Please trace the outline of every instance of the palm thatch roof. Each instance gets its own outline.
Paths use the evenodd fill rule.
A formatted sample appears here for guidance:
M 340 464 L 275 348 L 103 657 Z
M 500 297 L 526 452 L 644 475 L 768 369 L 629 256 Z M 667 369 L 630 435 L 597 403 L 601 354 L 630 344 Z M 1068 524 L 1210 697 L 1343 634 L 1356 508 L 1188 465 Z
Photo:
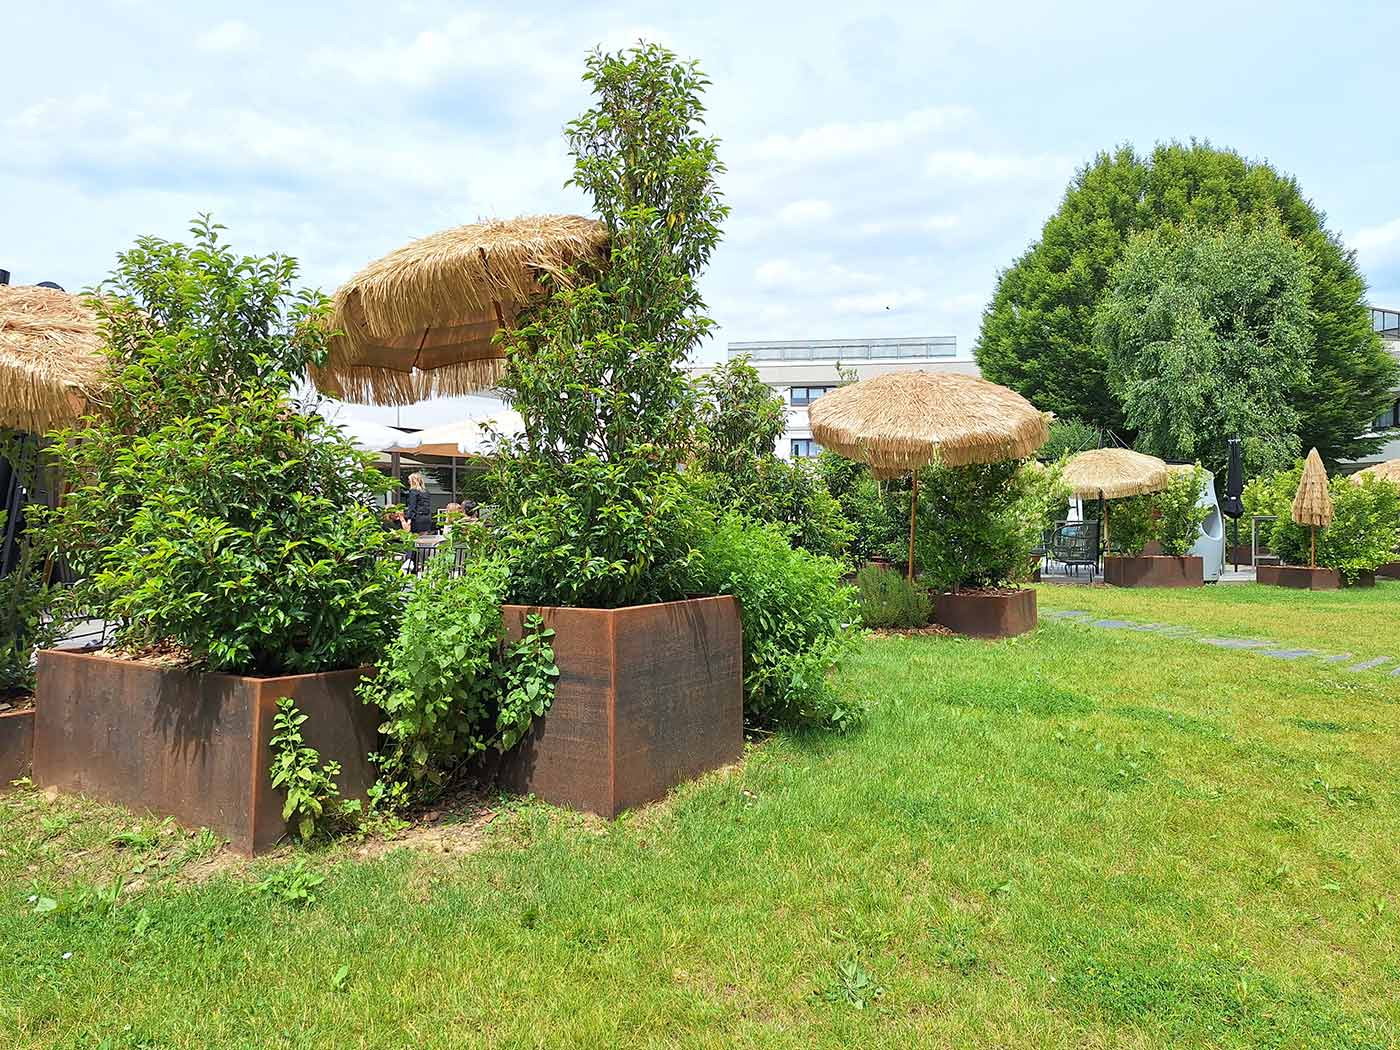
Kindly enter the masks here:
M 90 399 L 101 391 L 107 369 L 97 317 L 78 297 L 53 288 L 0 285 L 0 426 L 41 434 L 72 422 L 86 412 Z
M 1368 467 L 1350 476 L 1354 482 L 1359 483 L 1365 478 L 1370 477 L 1393 482 L 1400 484 L 1400 459 L 1392 459 Z
M 1077 453 L 1066 461 L 1063 477 L 1076 496 L 1082 499 L 1113 499 L 1158 492 L 1167 486 L 1170 476 L 1167 464 L 1159 458 L 1123 448 L 1100 448 Z
M 488 387 L 500 377 L 504 355 L 492 340 L 498 330 L 512 323 L 520 309 L 541 290 L 540 275 L 564 281 L 574 264 L 604 259 L 608 244 L 606 229 L 597 221 L 576 216 L 533 216 L 461 226 L 418 239 L 369 264 L 341 287 L 335 295 L 331 325 L 335 331 L 326 365 L 311 372 L 320 391 L 346 401 L 391 405 L 409 404 L 429 397 L 467 394 Z
M 950 466 L 997 462 L 1028 457 L 1048 439 L 1048 418 L 1018 393 L 976 377 L 953 373 L 935 373 L 919 370 L 876 376 L 835 390 L 813 403 L 809 412 L 813 436 L 818 443 L 844 456 L 869 464 L 877 477 L 888 478 L 905 474 L 934 462 Z
M 1326 469 L 1315 447 L 1308 454 L 1292 506 L 1291 514 L 1293 521 L 1300 525 L 1315 527 L 1326 527 L 1331 524 L 1333 516 L 1333 505 L 1329 490 Z

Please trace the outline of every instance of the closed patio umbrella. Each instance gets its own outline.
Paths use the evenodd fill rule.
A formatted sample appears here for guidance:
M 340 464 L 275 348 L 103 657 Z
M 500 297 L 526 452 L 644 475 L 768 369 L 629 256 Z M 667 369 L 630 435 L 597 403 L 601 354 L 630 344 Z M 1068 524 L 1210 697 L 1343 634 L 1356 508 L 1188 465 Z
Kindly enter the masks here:
M 918 370 L 877 376 L 839 388 L 812 403 L 809 413 L 813 437 L 818 443 L 846 457 L 869 464 L 876 478 L 889 478 L 909 473 L 913 476 L 907 577 L 913 580 L 919 469 L 932 463 L 954 466 L 997 462 L 1028 457 L 1049 439 L 1047 416 L 1016 392 L 974 376 Z
M 1308 526 L 1310 530 L 1310 567 L 1316 568 L 1316 528 L 1330 526 L 1333 516 L 1333 505 L 1329 490 L 1327 473 L 1317 449 L 1313 447 L 1307 456 L 1291 510 L 1292 520 L 1298 524 Z
M 541 276 L 563 281 L 572 267 L 581 262 L 601 262 L 606 256 L 608 237 L 601 223 L 584 217 L 551 215 L 492 221 L 457 227 L 416 240 L 369 264 L 337 290 L 330 324 L 334 332 L 326 364 L 310 371 L 319 390 L 340 400 L 383 405 L 407 405 L 430 397 L 466 394 L 491 386 L 501 375 L 504 357 L 494 340 L 495 333 L 511 324 L 522 307 L 542 291 Z

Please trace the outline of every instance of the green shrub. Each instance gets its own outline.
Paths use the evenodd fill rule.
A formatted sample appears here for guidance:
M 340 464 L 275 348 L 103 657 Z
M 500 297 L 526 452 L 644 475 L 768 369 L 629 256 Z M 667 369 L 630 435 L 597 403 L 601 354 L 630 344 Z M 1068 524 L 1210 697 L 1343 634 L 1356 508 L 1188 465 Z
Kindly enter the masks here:
M 897 543 L 903 533 L 904 523 L 899 520 L 893 504 L 865 465 L 841 456 L 829 450 L 824 450 L 815 459 L 815 469 L 836 501 L 852 532 L 848 548 L 850 559 L 857 564 L 872 558 L 887 556 L 891 547 Z
M 1048 441 L 1036 452 L 1036 458 L 1043 463 L 1053 463 L 1073 454 L 1103 446 L 1104 436 L 1102 429 L 1076 418 L 1057 418 L 1051 423 Z
M 317 750 L 305 744 L 300 728 L 307 718 L 288 696 L 277 700 L 270 746 L 273 756 L 269 771 L 271 786 L 285 794 L 282 816 L 298 840 L 309 843 L 317 834 L 330 833 L 357 819 L 362 807 L 359 799 L 342 799 L 335 779 L 341 771 L 339 763 L 331 760 L 322 765 Z
M 117 378 L 84 426 L 59 434 L 51 449 L 71 490 L 47 522 L 44 541 L 82 577 L 80 601 L 98 615 L 118 622 L 117 641 L 130 647 L 173 641 L 209 669 L 261 673 L 314 672 L 371 662 L 386 643 L 402 593 L 402 580 L 386 555 L 402 539 L 385 534 L 366 500 L 383 479 L 337 428 L 302 410 L 291 396 L 308 363 L 324 354 L 323 299 L 311 292 L 292 293 L 297 265 L 287 257 L 237 258 L 219 242 L 217 227 L 202 219 L 194 227 L 193 247 L 146 237 L 119 258 L 117 269 L 93 302 L 104 324 L 109 364 Z
M 1059 469 L 1016 461 L 958 467 L 932 466 L 921 471 L 915 555 L 918 572 L 935 590 L 950 591 L 968 587 L 993 587 L 1026 580 L 1032 569 L 1031 551 L 1039 544 L 1049 506 L 1065 499 Z M 908 513 L 909 492 L 903 492 L 904 514 Z
M 933 605 L 926 591 L 908 581 L 902 573 L 878 565 L 866 565 L 858 571 L 856 578 L 862 622 L 867 628 L 904 628 L 925 626 L 929 621 Z
M 740 600 L 742 610 L 746 715 L 753 722 L 790 725 L 816 724 L 845 729 L 860 719 L 861 708 L 836 692 L 827 678 L 832 667 L 854 647 L 854 626 L 859 615 L 853 589 L 841 582 L 845 567 L 837 560 L 791 547 L 781 527 L 750 522 L 735 514 L 726 514 L 701 531 L 695 581 L 695 594 L 732 594 Z
M 1157 516 L 1153 522 L 1153 535 L 1160 545 L 1165 556 L 1179 557 L 1186 555 L 1195 544 L 1202 525 L 1211 511 L 1199 503 L 1204 472 L 1197 463 L 1190 471 L 1174 471 L 1166 488 L 1154 496 Z
M 1153 516 L 1154 500 L 1152 494 L 1147 494 L 1108 500 L 1106 510 L 1108 520 L 1106 546 L 1108 553 L 1132 557 L 1139 556 L 1153 536 L 1154 527 Z
M 1338 475 L 1329 484 L 1333 505 L 1333 520 L 1329 526 L 1316 530 L 1317 565 L 1339 570 L 1346 581 L 1354 583 L 1362 573 L 1370 572 L 1395 559 L 1400 545 L 1400 486 L 1388 481 L 1367 476 L 1358 481 Z M 1272 526 L 1269 545 L 1285 564 L 1308 565 L 1310 556 L 1311 530 L 1291 521 L 1291 504 Z

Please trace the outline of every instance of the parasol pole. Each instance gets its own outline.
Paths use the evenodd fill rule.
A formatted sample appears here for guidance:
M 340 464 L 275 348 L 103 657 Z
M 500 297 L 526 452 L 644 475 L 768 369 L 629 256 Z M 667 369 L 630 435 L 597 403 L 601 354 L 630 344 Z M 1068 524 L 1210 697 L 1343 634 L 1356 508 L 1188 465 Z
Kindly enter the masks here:
M 918 480 L 917 469 L 911 473 L 912 481 L 912 489 L 909 536 L 909 543 L 907 577 L 908 581 L 912 584 L 914 579 L 914 558 L 916 527 L 916 515 L 918 495 Z
M 1310 526 L 1310 568 L 1316 568 L 1316 525 Z
M 1104 528 L 1103 529 L 1103 543 L 1104 555 L 1107 556 L 1110 552 L 1110 532 L 1109 505 L 1103 494 L 1101 489 L 1099 493 Z

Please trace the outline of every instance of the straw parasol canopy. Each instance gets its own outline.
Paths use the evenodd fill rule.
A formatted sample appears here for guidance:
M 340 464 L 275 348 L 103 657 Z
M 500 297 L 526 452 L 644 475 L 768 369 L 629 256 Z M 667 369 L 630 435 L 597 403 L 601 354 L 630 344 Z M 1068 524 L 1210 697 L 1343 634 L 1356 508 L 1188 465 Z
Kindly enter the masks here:
M 41 434 L 74 421 L 86 412 L 90 401 L 104 386 L 106 364 L 97 317 L 78 297 L 50 288 L 0 285 L 0 426 Z
M 953 467 L 1026 458 L 1047 441 L 1049 433 L 1048 417 L 1015 392 L 980 378 L 956 373 L 932 373 L 920 370 L 891 373 L 856 382 L 820 397 L 808 410 L 812 433 L 816 442 L 846 457 L 867 463 L 877 478 L 887 479 L 907 473 L 913 474 L 910 515 L 907 578 L 913 580 L 919 469 L 934 462 Z
M 337 334 L 332 338 L 326 365 L 311 372 L 320 391 L 343 400 L 388 405 L 409 404 L 429 397 L 467 394 L 489 386 L 500 377 L 504 357 L 492 340 L 498 330 L 511 324 L 522 307 L 542 290 L 539 279 L 543 274 L 563 281 L 574 264 L 605 259 L 608 245 L 607 232 L 600 222 L 576 216 L 533 216 L 461 226 L 418 239 L 369 264 L 337 290 L 330 324 Z
M 1315 447 L 1308 454 L 1292 506 L 1291 515 L 1294 522 L 1311 528 L 1326 527 L 1331 524 L 1333 516 L 1333 505 L 1328 486 L 1328 479 L 1325 467 Z
M 1400 459 L 1393 459 L 1370 466 L 1350 476 L 1353 482 L 1360 483 L 1365 477 L 1371 477 L 1400 484 Z
M 1100 448 L 1077 453 L 1066 461 L 1063 477 L 1076 496 L 1082 499 L 1113 499 L 1158 492 L 1167 486 L 1170 476 L 1168 465 L 1159 458 L 1123 448 Z
M 1044 444 L 1049 434 L 1047 417 L 1016 392 L 979 378 L 958 373 L 932 373 L 921 370 L 880 375 L 839 388 L 814 402 L 809 412 L 813 437 L 820 444 L 848 458 L 868 463 L 876 477 L 886 479 L 909 473 L 936 461 L 950 467 L 1026 458 Z

